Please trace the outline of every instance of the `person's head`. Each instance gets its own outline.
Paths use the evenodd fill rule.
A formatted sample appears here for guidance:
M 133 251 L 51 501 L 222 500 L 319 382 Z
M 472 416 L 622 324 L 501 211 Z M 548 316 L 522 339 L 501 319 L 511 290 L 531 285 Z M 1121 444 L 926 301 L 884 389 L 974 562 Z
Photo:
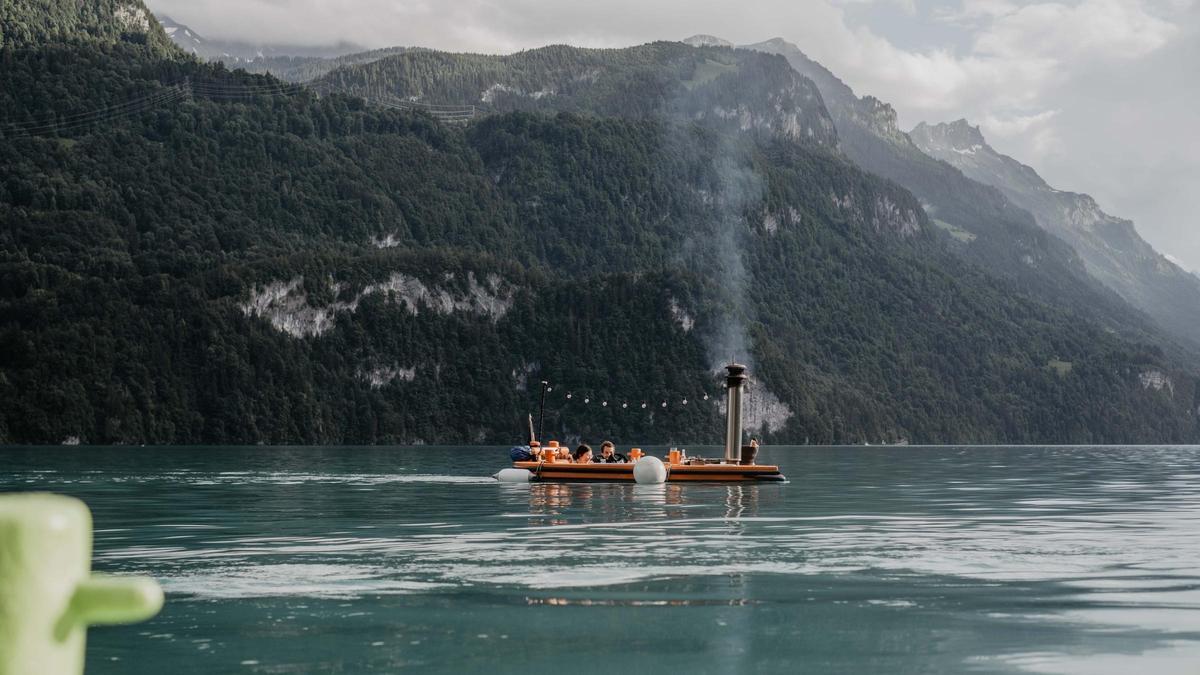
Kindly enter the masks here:
M 610 441 L 604 441 L 601 447 L 601 456 L 607 458 L 611 457 L 615 452 L 615 448 L 614 444 Z
M 583 463 L 590 462 L 592 458 L 592 448 L 586 444 L 581 444 L 575 451 L 573 455 L 574 462 Z

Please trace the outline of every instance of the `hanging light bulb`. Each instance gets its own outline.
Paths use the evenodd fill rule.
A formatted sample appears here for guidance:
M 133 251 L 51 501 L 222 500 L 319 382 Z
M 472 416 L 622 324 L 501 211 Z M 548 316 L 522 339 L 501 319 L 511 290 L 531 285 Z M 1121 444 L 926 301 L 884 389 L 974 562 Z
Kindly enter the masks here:
M 644 409 L 648 406 L 647 405 L 644 401 L 641 405 L 641 408 Z
M 569 392 L 566 396 L 566 399 L 571 400 L 573 395 L 570 393 Z
M 623 409 L 627 409 L 628 408 L 628 404 L 627 403 L 623 403 L 622 406 Z
M 590 403 L 590 398 L 585 398 L 584 401 L 585 405 L 586 404 Z
M 682 400 L 682 405 L 685 405 L 685 407 L 688 403 L 688 398 L 687 400 L 686 398 Z
M 662 408 L 666 408 L 667 406 L 667 402 L 665 401 L 663 401 L 661 405 Z

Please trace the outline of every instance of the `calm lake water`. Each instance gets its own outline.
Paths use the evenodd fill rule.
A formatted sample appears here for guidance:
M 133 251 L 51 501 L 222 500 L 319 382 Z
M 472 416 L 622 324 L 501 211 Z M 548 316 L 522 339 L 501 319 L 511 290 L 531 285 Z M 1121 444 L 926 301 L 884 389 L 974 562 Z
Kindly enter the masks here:
M 506 464 L 506 450 L 474 448 L 0 448 L 0 491 L 51 490 L 81 497 L 93 508 L 96 570 L 153 575 L 168 591 L 165 610 L 149 623 L 90 631 L 88 674 L 445 672 L 558 673 L 643 672 L 752 673 L 1200 673 L 1200 449 L 1167 447 L 1045 448 L 764 448 L 762 459 L 780 464 L 791 482 L 750 486 L 507 485 L 487 477 Z

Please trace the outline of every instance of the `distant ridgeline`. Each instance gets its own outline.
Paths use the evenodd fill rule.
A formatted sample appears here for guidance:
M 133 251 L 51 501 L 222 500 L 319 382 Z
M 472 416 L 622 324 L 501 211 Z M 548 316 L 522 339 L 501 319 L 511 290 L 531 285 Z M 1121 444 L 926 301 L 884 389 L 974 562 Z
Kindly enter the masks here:
M 1200 341 L 1200 278 L 1182 269 L 1141 238 L 1132 222 L 1105 214 L 1090 196 L 1053 189 L 1031 168 L 997 152 L 985 141 L 978 127 L 971 127 L 964 119 L 950 124 L 918 125 L 910 135 L 921 150 L 956 167 L 976 180 L 996 187 L 1015 203 L 1030 211 L 1041 227 L 1063 238 L 1078 252 L 1089 273 L 1182 340 Z
M 776 56 L 670 43 L 603 51 L 553 47 L 507 57 L 464 56 L 417 50 L 327 73 L 314 91 L 192 60 L 111 28 L 5 43 L 0 58 L 0 442 L 171 443 L 511 442 L 522 439 L 526 412 L 536 412 L 540 380 L 554 383 L 546 430 L 555 437 L 628 442 L 715 442 L 721 437 L 720 384 L 713 368 L 730 355 L 754 361 L 749 426 L 775 442 L 1174 442 L 1197 440 L 1195 364 L 1149 329 L 1113 328 L 1091 309 L 1044 296 L 964 260 L 911 193 L 848 162 L 816 87 Z M 338 91 L 372 98 L 477 105 L 481 113 L 468 124 L 444 124 L 425 113 L 382 108 Z

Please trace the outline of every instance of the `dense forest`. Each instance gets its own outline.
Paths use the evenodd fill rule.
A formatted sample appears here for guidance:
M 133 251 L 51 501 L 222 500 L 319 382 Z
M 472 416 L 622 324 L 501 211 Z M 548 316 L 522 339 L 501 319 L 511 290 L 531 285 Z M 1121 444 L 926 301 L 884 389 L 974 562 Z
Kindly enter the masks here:
M 1150 340 L 1132 340 L 1065 306 L 1053 306 L 961 259 L 910 192 L 856 167 L 837 150 L 836 137 L 781 133 L 770 125 L 743 129 L 720 116 L 547 110 L 490 111 L 467 124 L 443 124 L 427 114 L 377 108 L 356 97 L 287 86 L 277 80 L 163 54 L 137 36 L 4 45 L 0 50 L 0 387 L 0 442 L 175 443 L 509 442 L 519 439 L 542 380 L 552 382 L 550 433 L 562 438 L 609 436 L 623 442 L 714 442 L 721 436 L 719 361 L 731 356 L 753 362 L 752 417 L 775 442 L 1156 442 L 1196 440 L 1196 381 L 1184 364 Z M 739 83 L 733 70 L 707 79 L 706 106 L 744 85 L 760 92 L 769 72 Z M 633 78 L 663 69 L 614 51 L 610 68 Z M 808 120 L 828 119 L 818 96 L 803 105 Z M 756 61 L 769 71 L 781 59 Z

